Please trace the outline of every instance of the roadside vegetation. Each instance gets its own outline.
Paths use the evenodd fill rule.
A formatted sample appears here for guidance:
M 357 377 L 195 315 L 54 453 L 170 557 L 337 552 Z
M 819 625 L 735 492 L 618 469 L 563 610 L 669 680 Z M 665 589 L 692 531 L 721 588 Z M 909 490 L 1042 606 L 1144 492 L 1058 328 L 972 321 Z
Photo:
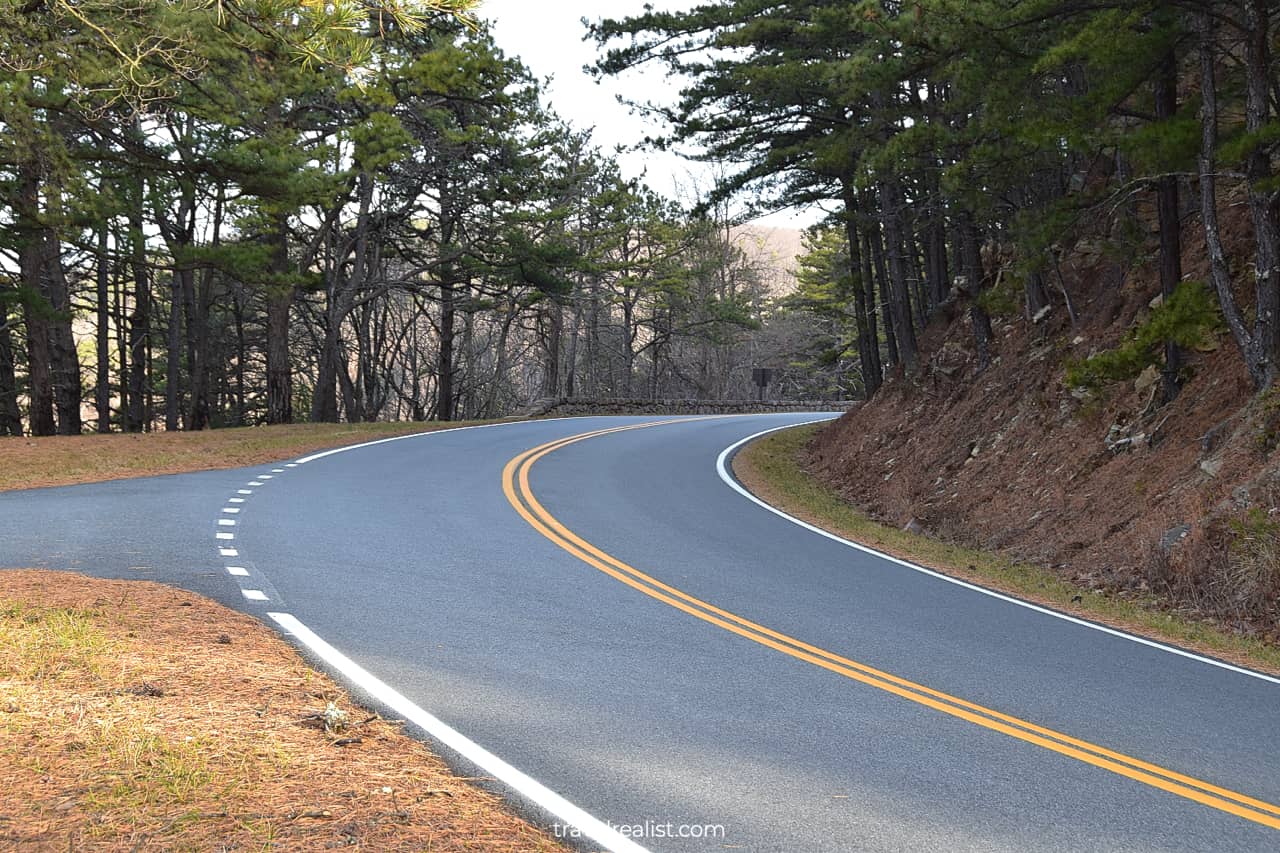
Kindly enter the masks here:
M 0 848 L 23 850 L 228 850 L 305 849 L 553 851 L 564 848 L 505 809 L 498 798 L 453 775 L 425 745 L 401 732 L 401 726 L 360 707 L 330 679 L 306 666 L 292 649 L 259 622 L 189 593 L 149 582 L 97 580 L 62 572 L 0 571 L 0 762 L 5 782 L 0 788 Z
M 190 432 L 165 432 L 146 435 L 122 434 L 57 437 L 0 437 L 0 451 L 5 463 L 0 468 L 0 491 L 239 467 L 279 461 L 320 450 L 396 436 L 476 424 L 481 422 L 440 422 L 436 421 L 346 424 L 305 424 L 236 428 Z
M 734 457 L 734 473 L 755 495 L 792 515 L 838 535 L 939 572 L 1048 607 L 1265 672 L 1280 675 L 1280 648 L 1177 612 L 1154 596 L 1120 595 L 1074 583 L 1058 572 L 1010 559 L 998 553 L 951 543 L 917 532 L 882 523 L 866 515 L 837 492 L 806 471 L 805 461 L 810 443 L 823 425 L 808 425 L 771 434 L 748 445 Z M 1257 571 L 1259 563 L 1252 550 L 1242 571 Z M 1252 531 L 1254 542 L 1267 531 Z

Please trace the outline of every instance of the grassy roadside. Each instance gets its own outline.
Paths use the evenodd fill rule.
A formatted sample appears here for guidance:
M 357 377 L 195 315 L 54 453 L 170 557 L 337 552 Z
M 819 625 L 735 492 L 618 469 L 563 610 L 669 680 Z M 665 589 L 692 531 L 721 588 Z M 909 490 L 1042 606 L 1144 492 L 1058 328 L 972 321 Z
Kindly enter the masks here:
M 0 438 L 0 491 L 239 467 L 273 462 L 319 450 L 407 434 L 471 425 L 484 422 L 404 422 L 352 424 L 305 424 L 222 429 L 197 432 L 169 432 L 52 437 Z
M 551 837 L 509 813 L 496 797 L 453 775 L 423 744 L 355 704 L 333 681 L 309 668 L 289 646 L 256 621 L 187 592 L 148 582 L 98 580 L 61 572 L 0 570 L 0 779 L 0 850 L 185 850 L 358 848 L 373 850 L 563 850 Z
M 999 554 L 947 543 L 876 522 L 857 510 L 836 493 L 803 470 L 803 451 L 821 425 L 811 425 L 777 432 L 751 443 L 736 455 L 733 466 L 736 476 L 761 499 L 818 527 L 936 571 L 1058 610 L 1271 674 L 1280 676 L 1280 649 L 1165 610 L 1155 601 L 1123 598 L 1075 585 L 1049 570 L 1009 560 Z

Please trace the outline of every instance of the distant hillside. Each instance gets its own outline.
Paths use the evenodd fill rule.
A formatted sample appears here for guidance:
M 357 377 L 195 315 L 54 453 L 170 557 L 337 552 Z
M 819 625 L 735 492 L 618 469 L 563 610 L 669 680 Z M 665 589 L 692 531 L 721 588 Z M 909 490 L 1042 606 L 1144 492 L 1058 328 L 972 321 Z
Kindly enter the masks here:
M 731 238 L 755 265 L 764 272 L 764 281 L 775 296 L 787 295 L 796 288 L 796 258 L 803 250 L 803 232 L 798 229 L 771 227 L 749 224 L 735 227 L 731 233 Z

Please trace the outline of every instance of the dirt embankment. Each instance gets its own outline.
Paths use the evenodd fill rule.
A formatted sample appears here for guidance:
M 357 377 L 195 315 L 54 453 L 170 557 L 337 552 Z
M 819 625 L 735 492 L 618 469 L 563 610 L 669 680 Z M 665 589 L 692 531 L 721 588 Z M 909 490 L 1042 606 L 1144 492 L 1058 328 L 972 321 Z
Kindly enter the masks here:
M 1280 452 L 1273 450 L 1280 392 L 1256 398 L 1235 346 L 1225 330 L 1200 351 L 1187 353 L 1190 377 L 1174 402 L 1159 406 L 1151 374 L 1086 394 L 1065 384 L 1065 364 L 1120 344 L 1124 331 L 1143 319 L 1160 289 L 1151 261 L 1129 269 L 1083 242 L 1063 260 L 1063 279 L 1080 317 L 1073 325 L 1061 299 L 1039 324 L 1019 315 L 995 318 L 994 364 L 979 374 L 967 316 L 935 322 L 921 338 L 922 364 L 915 373 L 895 376 L 871 403 L 854 409 L 820 434 L 809 451 L 809 469 L 879 520 L 902 526 L 915 519 L 930 535 L 988 548 L 1047 566 L 1090 586 L 1148 598 L 1239 630 L 1280 641 L 1280 513 Z M 1186 277 L 1204 279 L 1208 273 L 1194 228 L 1188 228 L 1184 236 Z M 1234 216 L 1237 269 L 1246 269 L 1247 223 Z

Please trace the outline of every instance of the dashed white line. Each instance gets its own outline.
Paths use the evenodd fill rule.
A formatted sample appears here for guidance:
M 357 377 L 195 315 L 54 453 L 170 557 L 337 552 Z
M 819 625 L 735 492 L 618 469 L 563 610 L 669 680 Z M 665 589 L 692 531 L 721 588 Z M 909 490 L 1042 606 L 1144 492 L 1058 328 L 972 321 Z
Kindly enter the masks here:
M 241 510 L 236 507 L 226 507 L 222 509 L 222 513 L 233 514 L 238 514 Z
M 270 599 L 268 597 L 263 591 L 254 589 L 241 589 L 242 594 L 246 599 L 254 601 L 266 601 Z
M 272 469 L 272 473 L 275 474 L 284 473 L 284 469 L 282 468 L 275 468 L 277 469 Z
M 234 576 L 245 577 L 249 575 L 248 570 L 242 567 L 234 566 L 227 566 L 225 571 Z
M 259 487 L 264 485 L 264 483 L 259 481 L 252 481 L 247 484 L 255 487 Z
M 230 498 L 228 499 L 230 503 L 240 504 L 245 503 L 245 499 L 237 497 L 235 498 Z
M 217 523 L 220 526 L 226 526 L 228 527 L 237 525 L 235 519 L 218 519 Z
M 346 679 L 389 708 L 399 717 L 408 720 L 482 770 L 562 822 L 578 829 L 581 833 L 614 853 L 647 853 L 645 848 L 479 745 L 423 709 L 347 657 L 313 632 L 291 614 L 274 612 L 267 614 L 297 640 Z
M 225 557 L 238 557 L 239 555 L 238 551 L 233 548 L 220 548 L 219 550 L 220 556 Z
M 249 489 L 240 489 L 237 494 L 244 495 L 252 495 L 253 491 Z
M 262 474 L 258 476 L 258 479 L 263 480 L 268 480 L 274 477 L 270 474 Z
M 285 468 L 294 468 L 299 467 L 297 463 L 288 463 Z
M 234 540 L 235 536 L 233 533 L 225 532 L 218 532 L 215 537 L 220 540 Z

